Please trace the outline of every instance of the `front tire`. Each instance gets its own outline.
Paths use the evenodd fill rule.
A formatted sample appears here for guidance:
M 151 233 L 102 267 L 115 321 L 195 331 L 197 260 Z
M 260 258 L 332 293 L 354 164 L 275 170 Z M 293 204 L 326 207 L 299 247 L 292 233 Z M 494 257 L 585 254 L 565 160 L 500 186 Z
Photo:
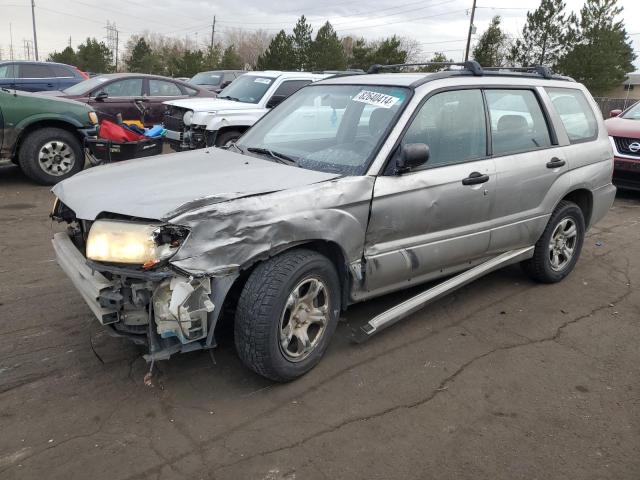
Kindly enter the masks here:
M 218 135 L 217 134 L 215 141 L 215 146 L 220 148 L 225 147 L 229 147 L 234 143 L 243 135 L 240 131 L 231 130 Z
M 534 256 L 522 264 L 525 271 L 531 278 L 542 283 L 555 283 L 560 281 L 572 271 L 580 256 L 585 234 L 585 221 L 582 211 L 579 206 L 572 202 L 562 200 L 554 211 L 542 235 L 535 246 Z
M 26 176 L 38 183 L 44 185 L 52 185 L 72 176 L 80 171 L 84 164 L 84 154 L 82 146 L 78 138 L 68 131 L 57 128 L 43 128 L 29 133 L 23 141 L 18 155 L 19 165 Z
M 338 276 L 332 263 L 325 257 L 311 250 L 295 249 L 272 258 L 257 266 L 248 279 L 240 296 L 235 321 L 235 344 L 239 357 L 253 371 L 269 379 L 281 382 L 289 381 L 304 375 L 320 361 L 336 328 L 340 309 L 340 289 Z

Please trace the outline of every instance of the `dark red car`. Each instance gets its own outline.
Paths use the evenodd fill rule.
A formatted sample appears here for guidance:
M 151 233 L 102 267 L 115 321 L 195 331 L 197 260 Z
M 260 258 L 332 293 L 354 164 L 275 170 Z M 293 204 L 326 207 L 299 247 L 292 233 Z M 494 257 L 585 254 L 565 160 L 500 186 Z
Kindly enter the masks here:
M 640 190 L 640 102 L 637 103 L 625 110 L 614 110 L 610 112 L 610 118 L 605 121 L 606 126 L 611 140 L 614 151 L 614 168 L 613 181 L 619 187 L 629 189 Z
M 162 103 L 169 100 L 193 97 L 215 97 L 215 93 L 195 85 L 171 78 L 153 75 L 130 73 L 120 73 L 118 74 L 108 74 L 97 76 L 79 83 L 62 91 L 43 93 L 76 100 L 88 104 L 95 109 L 100 120 L 104 119 L 115 120 L 116 114 L 121 113 L 124 120 L 141 120 L 141 113 L 139 107 L 146 109 L 144 121 L 145 126 L 162 123 L 166 106 Z

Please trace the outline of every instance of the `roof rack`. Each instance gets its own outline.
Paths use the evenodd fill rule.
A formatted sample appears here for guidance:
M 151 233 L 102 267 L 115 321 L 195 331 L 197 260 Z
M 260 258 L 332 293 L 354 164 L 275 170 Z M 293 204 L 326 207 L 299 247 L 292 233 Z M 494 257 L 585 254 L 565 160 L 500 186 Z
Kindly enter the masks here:
M 459 66 L 471 72 L 475 76 L 479 76 L 483 75 L 483 68 L 477 61 L 467 61 L 465 62 L 435 62 L 413 63 L 383 65 L 375 64 L 370 67 L 367 72 L 369 74 L 374 74 L 378 73 L 382 70 L 389 70 L 397 68 L 425 66 L 443 66 L 441 67 Z
M 508 72 L 531 73 L 536 73 L 543 77 L 543 78 L 550 79 L 554 78 L 554 73 L 549 66 L 542 65 L 534 65 L 536 66 L 522 67 L 484 67 L 484 70 L 492 72 L 498 72 L 498 73 L 503 71 Z
M 414 82 L 414 86 L 442 77 L 447 77 L 452 75 L 471 74 L 475 76 L 491 75 L 520 76 L 539 76 L 546 79 L 562 80 L 567 81 L 574 81 L 572 78 L 560 75 L 554 73 L 550 67 L 543 65 L 539 65 L 524 67 L 482 67 L 477 61 L 468 61 L 464 62 L 436 62 L 412 63 L 385 65 L 372 65 L 366 73 L 373 74 L 379 73 L 383 70 L 390 70 L 398 68 L 426 66 L 440 66 L 445 67 L 458 66 L 463 68 L 459 70 L 446 69 L 420 81 Z

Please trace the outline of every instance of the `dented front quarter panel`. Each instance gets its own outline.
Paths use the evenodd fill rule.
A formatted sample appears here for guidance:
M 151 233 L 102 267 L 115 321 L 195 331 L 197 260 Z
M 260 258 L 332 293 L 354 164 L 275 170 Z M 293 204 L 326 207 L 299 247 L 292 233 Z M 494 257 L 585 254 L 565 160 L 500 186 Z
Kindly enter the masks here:
M 195 207 L 170 219 L 171 223 L 187 226 L 192 231 L 188 239 L 171 261 L 174 266 L 193 275 L 225 275 L 247 267 L 256 261 L 283 250 L 292 245 L 318 240 L 332 242 L 338 245 L 348 263 L 359 260 L 362 255 L 371 198 L 375 177 L 369 176 L 341 178 L 291 189 Z

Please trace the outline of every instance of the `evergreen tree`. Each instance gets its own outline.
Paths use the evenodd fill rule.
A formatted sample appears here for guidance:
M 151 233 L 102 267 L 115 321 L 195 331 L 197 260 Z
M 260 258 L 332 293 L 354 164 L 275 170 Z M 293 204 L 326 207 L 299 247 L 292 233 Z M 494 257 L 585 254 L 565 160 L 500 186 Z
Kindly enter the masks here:
M 517 66 L 548 65 L 555 67 L 558 60 L 566 50 L 568 40 L 566 27 L 568 20 L 564 12 L 565 4 L 564 0 L 542 0 L 540 5 L 534 12 L 527 12 L 527 20 L 522 32 L 522 38 L 517 40 L 513 46 L 509 55 L 509 61 Z
M 476 46 L 473 50 L 473 58 L 483 66 L 495 66 L 499 67 L 505 65 L 508 52 L 508 39 L 506 35 L 500 27 L 501 20 L 500 16 L 494 16 L 487 30 L 481 36 Z
M 243 68 L 242 62 L 234 46 L 235 45 L 230 45 L 224 50 L 220 64 L 222 69 L 239 69 Z
M 453 59 L 447 58 L 445 54 L 440 52 L 435 52 L 429 61 L 430 62 L 439 62 L 437 63 L 446 62 L 453 62 Z M 431 73 L 434 72 L 438 72 L 449 68 L 445 66 L 433 65 L 425 66 L 418 69 L 422 72 L 427 72 Z
M 71 46 L 69 46 L 60 52 L 55 51 L 49 55 L 47 61 L 54 62 L 62 63 L 75 66 L 77 64 L 78 60 L 76 53 Z
M 174 72 L 169 72 L 171 76 L 190 77 L 203 70 L 203 63 L 204 55 L 201 50 L 185 50 L 180 58 L 178 65 L 178 70 Z
M 157 73 L 158 67 L 158 63 L 154 53 L 144 37 L 140 37 L 132 48 L 130 56 L 127 62 L 128 69 L 130 72 L 143 73 Z
M 112 55 L 111 51 L 103 42 L 99 42 L 94 38 L 87 38 L 85 43 L 78 46 L 76 55 L 77 59 L 77 67 L 85 71 L 99 73 L 108 73 L 113 70 L 112 61 Z
M 213 48 L 208 47 L 204 55 L 202 68 L 205 70 L 212 70 L 216 69 L 220 67 L 221 58 L 222 54 L 222 48 L 219 44 L 215 44 Z
M 374 47 L 371 52 L 370 57 L 371 64 L 379 64 L 383 65 L 387 64 L 398 64 L 405 63 L 407 59 L 407 51 L 402 48 L 400 39 L 395 35 L 374 44 Z
M 311 50 L 313 42 L 312 37 L 313 30 L 310 24 L 308 24 L 304 15 L 302 15 L 298 20 L 293 30 L 293 37 L 292 37 L 295 54 L 295 59 L 296 69 L 302 71 L 309 70 L 311 67 L 310 57 L 312 53 Z
M 573 77 L 578 81 L 585 84 L 594 95 L 602 95 L 612 88 L 620 85 L 625 79 L 627 73 L 634 71 L 633 61 L 636 57 L 622 20 L 615 20 L 621 15 L 623 8 L 617 5 L 617 0 L 587 0 L 580 13 L 580 21 L 576 19 L 572 29 L 577 43 L 560 59 L 558 70 Z
M 314 70 L 345 70 L 347 63 L 343 47 L 332 25 L 327 21 L 318 31 L 315 39 L 312 45 L 311 52 L 312 50 L 311 62 Z
M 265 52 L 257 59 L 257 70 L 294 70 L 296 66 L 296 57 L 292 37 L 287 35 L 282 29 L 273 39 Z
M 373 51 L 373 47 L 367 43 L 364 38 L 360 38 L 353 43 L 351 54 L 348 64 L 349 68 L 358 68 L 366 71 L 372 64 Z

